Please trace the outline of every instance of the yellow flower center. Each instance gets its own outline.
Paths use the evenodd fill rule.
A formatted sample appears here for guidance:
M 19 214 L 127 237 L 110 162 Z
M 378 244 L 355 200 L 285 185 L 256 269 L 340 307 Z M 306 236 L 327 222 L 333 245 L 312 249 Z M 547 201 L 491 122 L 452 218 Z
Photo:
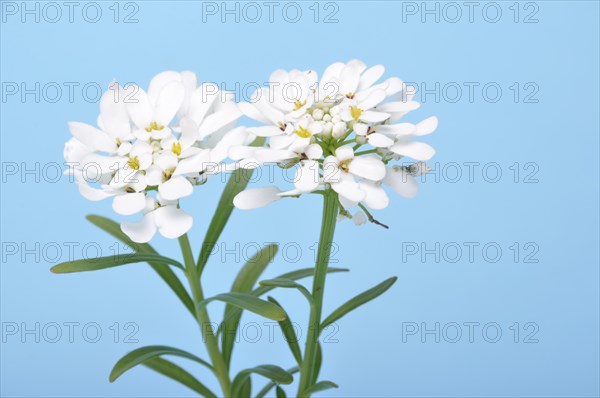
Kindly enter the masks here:
M 177 141 L 178 142 L 174 142 L 172 145 L 171 151 L 177 156 L 180 156 L 182 151 L 181 144 Z
M 163 182 L 164 182 L 168 181 L 171 177 L 174 171 L 174 169 L 168 169 L 163 172 Z
M 311 133 L 306 129 L 300 126 L 298 126 L 298 128 L 295 132 L 299 137 L 303 138 L 307 138 L 311 137 Z
M 349 171 L 349 164 L 351 163 L 352 159 L 348 159 L 341 162 L 340 161 L 339 167 L 342 171 L 347 172 Z
M 137 156 L 136 157 L 130 158 L 127 163 L 130 168 L 134 170 L 139 170 L 140 166 L 139 160 Z
M 359 118 L 362 114 L 363 110 L 357 107 L 358 106 L 353 106 L 350 108 L 350 112 L 353 119 L 358 120 Z
M 305 104 L 306 106 L 306 99 L 305 101 L 295 100 L 294 104 L 295 106 L 294 111 L 298 110 L 304 106 Z
M 152 132 L 154 130 L 163 130 L 164 128 L 164 126 L 162 125 L 158 125 L 157 122 L 153 121 L 154 122 L 151 122 L 149 126 L 144 129 L 148 132 Z

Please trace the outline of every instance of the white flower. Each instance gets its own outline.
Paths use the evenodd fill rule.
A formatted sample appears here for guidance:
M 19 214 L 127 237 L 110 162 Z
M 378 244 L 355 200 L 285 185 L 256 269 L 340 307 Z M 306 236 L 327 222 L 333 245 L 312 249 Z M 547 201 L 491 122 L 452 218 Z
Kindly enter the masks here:
M 151 198 L 146 198 L 144 210 L 144 215 L 141 220 L 132 222 L 122 222 L 121 227 L 122 231 L 136 243 L 145 243 L 151 240 L 157 231 L 166 238 L 173 239 L 183 235 L 191 229 L 193 221 L 192 216 L 179 209 L 177 202 L 169 201 L 163 199 L 159 196 L 157 201 Z
M 209 84 L 198 85 L 195 75 L 189 72 L 166 71 L 152 78 L 147 92 L 134 85 L 134 96 L 126 95 L 125 90 L 114 83 L 102 97 L 97 128 L 83 123 L 71 122 L 69 127 L 73 137 L 65 145 L 64 156 L 71 166 L 67 172 L 74 175 L 81 194 L 89 200 L 101 200 L 113 196 L 112 206 L 115 213 L 128 216 L 144 211 L 144 218 L 136 223 L 122 223 L 122 229 L 133 239 L 140 242 L 151 238 L 157 228 L 166 237 L 178 237 L 191 227 L 191 217 L 178 208 L 178 199 L 191 195 L 195 186 L 203 183 L 208 175 L 227 169 L 223 163 L 231 146 L 248 144 L 253 138 L 244 128 L 233 128 L 241 113 L 231 99 Z
M 383 186 L 388 186 L 404 197 L 412 197 L 417 193 L 416 170 L 410 166 L 395 166 L 390 162 L 406 157 L 419 161 L 430 159 L 436 151 L 426 143 L 411 140 L 430 134 L 437 128 L 437 118 L 431 117 L 415 124 L 397 121 L 420 106 L 406 91 L 401 79 L 393 77 L 378 83 L 385 70 L 383 66 L 377 65 L 369 68 L 361 61 L 353 60 L 347 63 L 334 63 L 327 68 L 319 81 L 314 71 L 274 71 L 269 87 L 256 91 L 250 103 L 240 103 L 239 107 L 245 115 L 264 124 L 248 128 L 249 133 L 268 139 L 265 147 L 257 148 L 241 145 L 231 147 L 230 157 L 238 161 L 237 167 L 253 167 L 267 163 L 276 163 L 284 167 L 297 166 L 293 189 L 285 191 L 274 187 L 248 190 L 239 194 L 233 202 L 237 207 L 247 209 L 264 206 L 282 197 L 300 195 L 330 189 L 337 193 L 343 218 L 351 218 L 345 208 L 360 206 L 369 221 L 383 225 L 372 217 L 366 208 L 378 210 L 388 206 L 390 201 Z M 281 88 L 287 86 L 302 87 L 301 95 L 289 95 Z M 361 215 L 354 220 L 362 224 Z

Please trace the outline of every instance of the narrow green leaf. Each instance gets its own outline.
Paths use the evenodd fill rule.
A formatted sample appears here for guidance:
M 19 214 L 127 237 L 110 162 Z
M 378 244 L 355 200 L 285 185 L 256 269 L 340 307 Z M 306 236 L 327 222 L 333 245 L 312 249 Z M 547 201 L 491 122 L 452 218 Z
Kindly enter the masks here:
M 315 359 L 315 364 L 312 375 L 310 384 L 314 384 L 318 378 L 321 369 L 323 356 L 321 343 L 317 342 L 317 349 Z
M 154 270 L 172 290 L 187 308 L 191 315 L 195 317 L 194 305 L 192 299 L 180 280 L 169 266 L 161 263 L 150 262 L 149 264 Z M 138 244 L 130 240 L 121 230 L 119 224 L 105 217 L 94 215 L 88 215 L 86 218 L 92 223 L 133 249 L 135 251 L 139 253 L 145 253 L 158 254 L 154 248 L 148 244 Z
M 253 170 L 240 169 L 233 172 L 229 178 L 218 204 L 204 239 L 198 261 L 197 267 L 201 273 L 208 260 L 209 256 L 217 242 L 234 208 L 233 199 L 236 195 L 245 189 L 253 173 Z M 262 146 L 266 139 L 259 137 L 250 145 L 255 146 Z
M 297 283 L 291 279 L 285 278 L 274 278 L 276 279 L 264 280 L 259 283 L 262 286 L 274 287 L 287 288 L 294 288 L 300 291 L 307 299 L 312 304 L 312 296 L 310 292 L 303 286 Z
M 186 371 L 177 365 L 167 360 L 160 358 L 154 358 L 143 363 L 143 365 L 176 381 L 188 387 L 194 391 L 208 398 L 217 398 L 217 395 L 215 394 L 203 384 Z
M 284 279 L 297 280 L 313 276 L 314 274 L 314 268 L 306 268 L 298 270 L 292 271 L 281 275 L 274 279 Z M 275 288 L 272 286 L 261 286 L 253 290 L 252 295 L 260 296 L 270 291 Z M 329 267 L 327 271 L 329 273 L 349 272 L 349 269 L 341 268 Z
M 322 381 L 313 385 L 306 390 L 303 395 L 308 396 L 317 392 L 333 388 L 338 388 L 338 385 L 330 381 Z
M 252 290 L 256 282 L 267 266 L 271 263 L 277 252 L 278 246 L 274 244 L 265 247 L 252 256 L 240 270 L 232 285 L 231 292 L 248 293 Z M 235 306 L 229 304 L 225 307 L 222 327 L 226 332 L 221 335 L 222 350 L 225 363 L 229 366 L 235 342 L 238 327 L 242 314 Z
M 154 358 L 164 355 L 172 355 L 186 358 L 197 362 L 207 367 L 212 370 L 212 366 L 207 362 L 192 354 L 182 350 L 173 347 L 156 345 L 157 346 L 147 346 L 136 349 L 123 356 L 114 366 L 109 377 L 109 381 L 113 382 L 125 372 L 134 367 Z
M 295 330 L 290 319 L 288 314 L 286 312 L 286 319 L 278 322 L 281 329 L 283 333 L 285 339 L 294 357 L 299 365 L 300 365 L 302 361 L 302 357 L 301 350 L 299 344 L 299 340 L 296 335 Z M 280 304 L 272 297 L 268 297 L 269 301 L 282 308 Z
M 278 306 L 267 301 L 258 298 L 250 294 L 244 293 L 231 292 L 229 293 L 224 293 L 201 301 L 198 305 L 200 308 L 204 307 L 209 303 L 216 300 L 225 302 L 235 306 L 255 313 L 272 320 L 281 320 L 285 319 L 285 312 Z
M 292 374 L 275 365 L 261 365 L 251 368 L 242 370 L 235 377 L 232 384 L 232 396 L 235 397 L 239 396 L 242 388 L 252 373 L 260 375 L 269 379 L 277 384 L 290 384 L 293 382 L 293 378 Z
M 353 310 L 374 299 L 389 289 L 396 281 L 398 277 L 393 277 L 386 280 L 374 287 L 356 296 L 342 305 L 330 314 L 322 323 L 320 329 L 322 330 L 329 325 L 341 318 L 346 314 Z
M 287 396 L 284 390 L 278 385 L 276 387 L 276 398 L 287 398 Z
M 83 259 L 61 263 L 52 267 L 51 270 L 54 273 L 69 273 L 91 271 L 105 269 L 128 264 L 144 262 L 152 262 L 172 265 L 177 267 L 183 269 L 183 265 L 176 260 L 155 254 L 139 253 L 129 253 L 131 254 L 126 254 L 87 259 Z
M 252 392 L 252 381 L 251 377 L 246 377 L 241 386 L 237 395 L 237 397 L 242 398 L 251 398 Z
M 268 394 L 271 389 L 277 385 L 278 384 L 272 381 L 268 383 L 267 383 L 263 389 L 259 391 L 259 392 L 256 396 L 256 398 L 263 398 Z M 296 366 L 289 369 L 286 371 L 292 375 L 299 372 L 299 367 Z
M 313 275 L 314 271 L 314 268 L 305 268 L 280 275 L 278 278 L 289 279 L 295 280 L 305 278 Z M 234 308 L 231 312 L 227 314 L 223 321 L 219 326 L 217 333 L 218 334 L 222 333 L 227 322 L 232 319 L 232 318 L 241 314 L 242 310 L 238 308 Z M 259 297 L 265 294 L 274 289 L 274 287 L 270 286 L 260 286 L 253 290 L 250 294 L 254 296 Z M 348 272 L 348 269 L 331 267 L 328 269 L 328 273 Z

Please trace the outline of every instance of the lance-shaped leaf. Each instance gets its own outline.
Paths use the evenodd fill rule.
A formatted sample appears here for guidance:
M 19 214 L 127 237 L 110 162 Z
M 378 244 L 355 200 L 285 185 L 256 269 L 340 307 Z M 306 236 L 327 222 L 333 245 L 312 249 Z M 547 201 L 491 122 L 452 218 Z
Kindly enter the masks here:
M 264 280 L 259 283 L 262 286 L 276 287 L 285 288 L 294 288 L 300 291 L 307 299 L 309 303 L 312 303 L 312 296 L 308 290 L 303 286 L 297 283 L 291 279 L 285 278 L 274 278 L 276 279 Z
M 105 217 L 94 215 L 88 215 L 86 218 L 92 223 L 134 250 L 139 253 L 145 253 L 158 254 L 154 248 L 148 244 L 139 244 L 130 240 L 128 236 L 121 231 L 119 224 Z M 179 279 L 168 265 L 160 263 L 150 262 L 149 264 L 154 270 L 167 284 L 182 302 L 191 314 L 195 317 L 194 306 L 192 299 Z
M 317 346 L 317 350 L 315 360 L 315 365 L 313 369 L 313 373 L 311 379 L 311 384 L 314 384 L 318 378 L 321 369 L 323 356 L 322 347 L 320 343 L 318 341 Z
M 265 247 L 250 258 L 240 270 L 232 285 L 231 292 L 250 293 L 256 282 L 267 266 L 271 263 L 277 252 L 278 246 L 274 244 Z M 229 303 L 225 308 L 224 313 L 223 322 L 221 326 L 225 331 L 221 337 L 223 357 L 227 365 L 229 366 L 236 337 L 238 326 L 243 312 Z
M 398 277 L 393 277 L 386 280 L 372 288 L 356 296 L 342 305 L 330 314 L 322 323 L 320 329 L 322 330 L 329 325 L 341 318 L 346 314 L 353 310 L 374 299 L 386 291 L 394 284 Z
M 268 394 L 271 389 L 277 385 L 278 384 L 272 381 L 268 383 L 267 384 L 263 389 L 259 391 L 259 392 L 256 396 L 256 398 L 263 398 Z M 299 372 L 299 367 L 296 366 L 287 370 L 288 373 L 292 375 Z
M 296 335 L 295 330 L 290 319 L 288 314 L 286 312 L 286 319 L 278 322 L 287 343 L 294 357 L 299 365 L 301 364 L 302 360 L 302 356 L 298 338 Z M 268 300 L 282 308 L 280 304 L 272 297 L 268 297 Z
M 333 388 L 338 388 L 338 385 L 330 381 L 321 381 L 309 387 L 306 391 L 305 390 L 303 396 L 308 396 L 317 392 L 318 392 Z
M 217 398 L 217 395 L 215 394 L 188 372 L 177 365 L 167 360 L 160 358 L 154 358 L 143 363 L 143 365 L 176 381 L 188 387 L 198 393 L 208 398 Z
M 269 379 L 277 384 L 290 384 L 293 382 L 293 378 L 292 374 L 275 365 L 262 365 L 251 368 L 242 370 L 237 374 L 232 383 L 232 396 L 235 397 L 239 396 L 240 392 L 246 381 L 252 373 L 260 375 Z
M 278 306 L 274 304 L 256 297 L 250 294 L 230 292 L 217 295 L 202 301 L 197 305 L 201 308 L 203 308 L 211 302 L 216 300 L 231 304 L 242 309 L 250 311 L 267 318 L 270 319 L 279 321 L 285 319 L 285 311 Z
M 150 262 L 173 265 L 179 268 L 183 269 L 183 265 L 176 260 L 156 254 L 142 253 L 129 253 L 131 254 L 126 254 L 78 260 L 66 262 L 56 265 L 51 268 L 51 271 L 55 273 L 69 273 L 91 271 L 100 270 L 128 264 L 144 262 Z
M 231 174 L 217 206 L 217 208 L 210 223 L 201 248 L 197 266 L 201 273 L 208 260 L 209 257 L 234 209 L 233 198 L 239 193 L 245 189 L 253 173 L 253 169 L 238 169 Z M 259 136 L 251 145 L 254 146 L 262 146 L 265 139 Z
M 278 385 L 276 387 L 276 398 L 287 398 L 287 395 L 283 389 Z
M 280 275 L 277 279 L 288 279 L 295 280 L 305 278 L 314 275 L 314 268 L 305 268 Z M 232 318 L 241 314 L 242 310 L 238 308 L 234 308 L 232 311 L 225 316 L 223 322 L 219 326 L 217 333 L 218 334 L 222 333 L 227 321 L 231 320 Z M 250 294 L 257 297 L 261 296 L 267 293 L 275 288 L 274 286 L 260 286 L 253 290 Z M 349 269 L 331 267 L 326 271 L 329 273 L 348 272 Z
M 207 367 L 212 370 L 212 366 L 207 362 L 192 354 L 182 350 L 173 347 L 156 345 L 157 346 L 148 346 L 139 348 L 130 352 L 121 358 L 114 366 L 109 377 L 110 382 L 114 381 L 124 373 L 134 367 L 152 359 L 165 355 L 170 355 L 182 357 L 195 361 Z
M 315 268 L 305 268 L 298 270 L 292 271 L 281 275 L 274 279 L 284 279 L 297 280 L 313 276 Z M 274 286 L 261 286 L 253 290 L 252 295 L 260 296 L 274 289 Z M 326 272 L 330 273 L 349 272 L 349 269 L 341 268 L 329 267 Z

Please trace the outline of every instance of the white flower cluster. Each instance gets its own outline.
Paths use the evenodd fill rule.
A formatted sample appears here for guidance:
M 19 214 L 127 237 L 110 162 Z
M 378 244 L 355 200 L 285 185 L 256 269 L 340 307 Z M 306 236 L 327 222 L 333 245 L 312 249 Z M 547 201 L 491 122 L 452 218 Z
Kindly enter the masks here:
M 430 117 L 416 124 L 399 121 L 409 112 L 419 108 L 420 104 L 414 101 L 401 80 L 394 77 L 378 83 L 384 72 L 382 64 L 368 68 L 362 61 L 354 60 L 347 63 L 334 63 L 327 68 L 319 81 L 314 71 L 278 70 L 272 73 L 268 87 L 256 91 L 251 102 L 238 104 L 245 115 L 265 125 L 247 129 L 252 135 L 270 138 L 266 147 L 239 145 L 230 148 L 230 157 L 238 161 L 241 167 L 254 167 L 258 164 L 276 162 L 283 167 L 297 166 L 293 189 L 285 191 L 272 187 L 249 189 L 237 195 L 233 203 L 241 210 L 262 207 L 285 196 L 296 196 L 329 188 L 337 192 L 342 209 L 342 216 L 352 218 L 358 224 L 366 222 L 365 214 L 358 212 L 353 218 L 347 210 L 358 205 L 366 212 L 369 219 L 373 221 L 367 208 L 380 209 L 387 207 L 389 199 L 381 184 L 387 185 L 402 196 L 409 197 L 416 195 L 418 188 L 414 177 L 429 170 L 422 161 L 429 160 L 436 151 L 426 143 L 411 140 L 434 132 L 438 124 L 437 117 Z M 389 164 L 404 157 L 414 159 L 417 163 L 402 166 Z
M 68 123 L 72 137 L 65 145 L 64 156 L 70 167 L 66 172 L 73 175 L 83 196 L 94 201 L 112 197 L 112 206 L 115 212 L 126 216 L 143 213 L 142 220 L 121 223 L 121 229 L 136 243 L 148 242 L 158 232 L 168 238 L 176 238 L 186 233 L 192 226 L 192 217 L 179 208 L 179 199 L 192 194 L 194 186 L 203 183 L 207 175 L 224 170 L 221 163 L 227 158 L 230 147 L 249 144 L 254 138 L 242 127 L 235 128 L 236 121 L 242 114 L 236 105 L 213 84 L 198 84 L 194 73 L 169 71 L 158 74 L 151 80 L 147 92 L 134 84 L 123 87 L 114 82 L 101 99 L 97 127 L 77 122 Z
M 404 197 L 412 197 L 419 190 L 414 177 L 429 171 L 423 161 L 430 159 L 436 151 L 428 145 L 411 139 L 432 133 L 437 127 L 437 118 L 431 117 L 416 124 L 399 121 L 409 112 L 419 107 L 397 77 L 377 83 L 384 73 L 384 66 L 378 65 L 368 68 L 360 61 L 354 60 L 347 63 L 334 63 L 327 68 L 319 81 L 314 71 L 278 70 L 272 73 L 268 86 L 255 91 L 251 102 L 237 104 L 214 83 L 198 83 L 194 73 L 167 71 L 152 78 L 147 91 L 135 85 L 120 86 L 113 82 L 101 98 L 97 127 L 77 122 L 68 123 L 72 137 L 65 145 L 64 156 L 83 196 L 94 201 L 112 197 L 112 207 L 116 213 L 127 216 L 143 213 L 141 220 L 121 223 L 121 229 L 135 242 L 148 242 L 158 232 L 168 238 L 178 238 L 192 227 L 192 217 L 180 209 L 179 199 L 192 194 L 194 186 L 202 184 L 209 175 L 238 168 L 252 168 L 274 162 L 285 168 L 297 166 L 293 189 L 285 191 L 272 187 L 245 190 L 234 198 L 234 205 L 242 210 L 261 207 L 281 198 L 332 189 L 338 194 L 342 217 L 351 218 L 358 224 L 374 220 L 367 209 L 384 209 L 390 201 L 381 184 L 387 185 Z M 259 127 L 234 127 L 243 114 L 262 123 Z M 265 137 L 269 140 L 264 148 L 250 145 L 256 137 Z M 409 165 L 393 165 L 389 163 L 405 157 L 418 161 Z M 346 210 L 356 206 L 362 209 L 353 216 Z M 235 162 L 224 163 L 229 158 Z

